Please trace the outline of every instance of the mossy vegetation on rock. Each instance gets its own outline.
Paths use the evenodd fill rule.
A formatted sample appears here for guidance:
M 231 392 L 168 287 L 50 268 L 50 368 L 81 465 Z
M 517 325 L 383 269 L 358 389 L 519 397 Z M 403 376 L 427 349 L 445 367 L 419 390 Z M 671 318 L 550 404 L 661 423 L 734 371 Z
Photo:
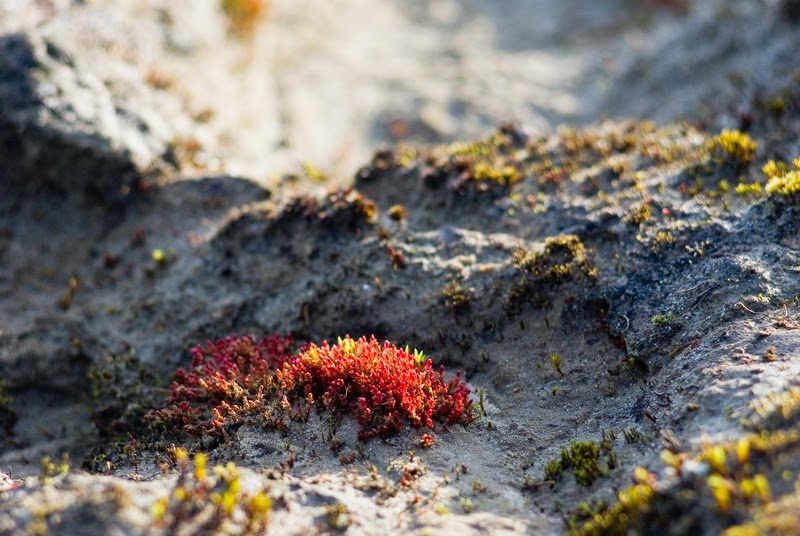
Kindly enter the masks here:
M 506 123 L 482 139 L 440 144 L 451 135 L 431 133 L 437 144 L 382 149 L 343 189 L 330 185 L 332 167 L 320 161 L 281 181 L 256 168 L 272 190 L 223 174 L 208 129 L 227 133 L 226 147 L 251 147 L 272 166 L 274 155 L 309 148 L 291 142 L 302 113 L 269 120 L 248 92 L 233 100 L 212 92 L 213 110 L 178 97 L 191 117 L 182 130 L 159 129 L 157 105 L 139 115 L 138 100 L 115 76 L 101 77 L 78 51 L 72 66 L 55 23 L 4 42 L 11 57 L 36 60 L 13 65 L 7 90 L 58 91 L 0 111 L 12 134 L 0 148 L 0 179 L 10 186 L 0 202 L 0 302 L 4 312 L 0 341 L 0 373 L 8 384 L 17 418 L 0 449 L 0 461 L 16 480 L 0 486 L 0 532 L 170 532 L 283 530 L 295 533 L 363 530 L 378 533 L 644 533 L 779 532 L 795 520 L 798 429 L 792 380 L 798 373 L 798 212 L 791 161 L 798 156 L 798 86 L 791 79 L 793 55 L 763 41 L 780 34 L 785 51 L 797 50 L 783 20 L 738 11 L 745 2 L 727 2 L 722 11 L 670 27 L 705 45 L 689 58 L 674 54 L 679 42 L 643 62 L 586 62 L 628 85 L 613 98 L 646 90 L 645 103 L 666 108 L 697 101 L 711 86 L 695 83 L 698 75 L 736 85 L 734 98 L 717 91 L 701 111 L 680 110 L 688 122 L 607 120 L 533 131 Z M 160 103 L 186 81 L 200 84 L 204 69 L 182 78 L 160 63 L 133 74 Z M 772 65 L 744 78 L 717 56 L 687 79 L 686 63 L 707 50 L 744 55 Z M 291 333 L 296 341 L 343 341 L 264 356 L 251 333 Z M 159 38 L 192 57 L 177 31 L 188 30 L 193 11 L 171 30 L 170 7 L 158 6 Z M 231 41 L 236 62 L 268 41 L 280 43 L 286 29 L 274 24 L 271 33 Z M 509 76 L 484 63 L 466 74 L 512 89 L 531 69 Z M 191 349 L 229 333 L 243 334 L 214 359 L 210 350 L 195 364 Z M 423 349 L 447 369 L 464 371 L 452 385 L 407 347 Z M 664 71 L 688 82 L 679 98 L 660 98 Z M 370 25 L 316 28 L 313 38 L 362 34 Z M 282 97 L 261 99 L 281 107 L 294 102 L 293 90 L 270 69 Z M 83 113 L 100 102 L 111 121 L 92 126 Z M 476 394 L 481 417 L 462 427 L 470 407 L 466 389 Z M 255 120 L 245 130 L 228 122 L 238 107 Z M 89 471 L 62 471 L 64 451 Z M 503 50 L 507 61 L 529 58 L 529 50 Z M 234 79 L 250 67 L 238 63 L 219 79 Z M 419 10 L 407 5 L 384 20 L 398 20 Z M 76 106 L 67 90 L 77 80 L 76 90 L 88 107 Z M 648 48 L 657 48 L 660 33 L 647 31 Z M 271 2 L 276 18 L 293 2 Z M 63 124 L 72 105 L 81 125 Z M 32 116 L 58 128 L 29 128 Z M 423 18 L 414 28 L 428 37 L 429 21 Z M 397 135 L 421 125 L 394 123 Z M 329 132 L 322 143 L 350 144 Z M 376 349 L 368 336 L 397 345 Z M 78 3 L 81 15 L 96 8 L 93 3 Z M 404 77 L 410 87 L 430 77 Z M 321 123 L 324 107 L 307 116 Z M 588 16 L 611 3 L 580 10 Z M 389 366 L 400 355 L 410 367 Z M 121 116 L 120 137 L 109 131 Z M 62 30 L 80 19 L 63 18 Z M 220 19 L 219 1 L 209 8 Z
M 504 443 L 527 461 L 470 468 L 482 483 L 498 472 L 526 484 L 502 490 L 517 497 L 532 493 L 543 504 L 561 504 L 572 529 L 592 531 L 598 522 L 633 530 L 642 523 L 681 516 L 682 527 L 700 526 L 695 511 L 730 497 L 730 507 L 701 527 L 726 528 L 734 516 L 764 504 L 765 478 L 773 498 L 778 488 L 772 470 L 733 468 L 729 446 L 687 447 L 708 406 L 721 411 L 726 394 L 697 394 L 695 361 L 712 368 L 728 359 L 718 351 L 727 329 L 740 329 L 741 315 L 757 315 L 764 324 L 781 297 L 798 293 L 790 264 L 767 265 L 763 260 L 788 250 L 784 242 L 795 207 L 770 197 L 744 199 L 732 189 L 698 187 L 697 179 L 719 183 L 732 166 L 708 147 L 713 137 L 690 127 L 608 122 L 581 130 L 563 130 L 535 143 L 507 125 L 489 144 L 457 148 L 437 147 L 441 160 L 380 153 L 358 181 L 365 192 L 350 188 L 313 199 L 266 200 L 264 192 L 231 193 L 233 208 L 215 201 L 217 224 L 197 223 L 205 232 L 177 250 L 175 260 L 153 277 L 146 273 L 155 244 L 141 246 L 141 268 L 118 273 L 113 288 L 82 288 L 65 314 L 80 316 L 92 299 L 104 304 L 122 288 L 132 306 L 101 316 L 105 334 L 125 327 L 127 335 L 152 342 L 126 354 L 89 351 L 93 418 L 101 433 L 85 465 L 93 471 L 154 477 L 171 470 L 170 443 L 177 440 L 214 459 L 248 467 L 271 466 L 283 479 L 346 466 L 392 466 L 395 446 L 355 439 L 397 430 L 387 398 L 359 391 L 347 379 L 332 391 L 322 385 L 296 393 L 259 373 L 218 381 L 227 372 L 200 361 L 176 386 L 186 397 L 167 400 L 165 385 L 173 368 L 188 366 L 187 348 L 226 332 L 293 332 L 299 340 L 331 340 L 339 334 L 370 335 L 429 350 L 446 366 L 461 369 L 472 387 L 485 389 L 480 411 L 487 416 L 463 430 L 445 416 L 436 425 L 448 428 L 448 434 L 391 437 L 409 450 L 422 447 L 421 460 L 444 455 L 446 473 L 495 443 L 500 432 Z M 404 462 L 392 495 L 468 515 L 483 503 L 458 479 L 433 483 L 437 471 Z M 512 151 L 530 151 L 546 146 L 519 169 L 518 179 L 499 182 L 484 174 L 462 177 L 457 160 L 465 158 L 500 166 Z M 597 421 L 639 433 L 626 442 L 567 441 L 558 431 L 565 420 L 575 423 L 577 437 L 597 438 Z M 564 181 L 537 180 L 537 157 L 575 166 Z M 781 366 L 788 354 L 785 340 L 758 347 L 758 366 Z M 438 419 L 389 387 L 411 425 Z M 737 167 L 743 182 L 764 181 L 757 161 Z M 129 237 L 148 221 L 123 219 L 116 232 Z M 718 476 L 709 482 L 689 472 L 694 464 L 707 464 Z M 447 505 L 436 500 L 441 485 L 460 490 Z M 75 276 L 86 282 L 115 267 L 102 265 Z M 607 489 L 627 489 L 632 468 L 641 465 L 634 487 L 609 497 Z M 662 459 L 653 438 L 670 442 L 672 457 Z M 564 449 L 559 459 L 546 460 L 535 454 L 546 448 Z M 148 192 L 156 205 L 172 191 L 167 187 Z M 229 352 L 247 369 L 245 345 Z M 514 418 L 539 433 L 511 432 Z M 672 494 L 672 486 L 693 489 L 694 499 Z M 762 445 L 752 438 L 751 459 L 757 461 Z M 716 429 L 731 432 L 736 422 L 719 421 Z M 752 229 L 778 220 L 756 239 Z M 782 326 L 793 326 L 792 312 L 786 309 Z M 347 411 L 317 412 L 323 406 Z M 736 366 L 755 366 L 744 357 Z M 158 249 L 176 247 L 159 240 Z
M 256 340 L 252 337 L 231 336 L 193 348 L 191 368 L 177 370 L 166 407 L 152 411 L 144 417 L 161 437 L 174 435 L 175 428 L 194 436 L 212 436 L 227 440 L 243 423 L 284 431 L 291 421 L 306 422 L 312 410 L 324 408 L 331 412 L 331 419 L 340 419 L 347 413 L 354 414 L 361 428 L 358 434 L 359 439 L 391 435 L 403 431 L 407 426 L 435 428 L 434 420 L 442 424 L 468 423 L 474 419 L 470 391 L 460 379 L 460 372 L 446 382 L 443 367 L 436 373 L 431 362 L 421 351 L 398 348 L 388 342 L 380 344 L 373 338 L 341 338 L 333 345 L 308 343 L 295 355 L 292 338 L 277 335 Z
M 617 462 L 612 443 L 610 439 L 604 439 L 599 444 L 592 440 L 570 442 L 569 446 L 562 449 L 560 458 L 554 459 L 545 466 L 545 477 L 551 480 L 558 480 L 564 471 L 571 470 L 576 482 L 584 486 L 589 486 L 597 479 L 608 475 L 608 470 L 616 468 Z

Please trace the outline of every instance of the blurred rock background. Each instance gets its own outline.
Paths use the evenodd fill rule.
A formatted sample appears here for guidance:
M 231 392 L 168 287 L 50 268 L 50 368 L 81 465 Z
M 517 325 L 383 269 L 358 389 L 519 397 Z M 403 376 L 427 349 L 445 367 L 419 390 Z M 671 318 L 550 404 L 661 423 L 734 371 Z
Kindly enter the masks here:
M 717 118 L 719 112 L 735 113 L 736 96 L 755 79 L 775 79 L 771 66 L 798 63 L 791 1 L 780 5 L 770 0 L 666 0 L 656 1 L 612 0 L 605 2 L 526 0 L 481 1 L 477 0 L 94 0 L 1 0 L 0 33 L 21 33 L 56 47 L 61 55 L 55 60 L 78 73 L 89 93 L 79 98 L 63 83 L 50 79 L 38 92 L 87 121 L 107 140 L 137 136 L 132 157 L 140 169 L 165 161 L 207 171 L 246 175 L 268 185 L 287 173 L 302 172 L 304 162 L 340 183 L 346 182 L 377 146 L 399 142 L 426 143 L 483 136 L 501 121 L 512 120 L 528 129 L 544 130 L 565 122 L 585 123 L 603 116 L 669 119 L 682 116 Z

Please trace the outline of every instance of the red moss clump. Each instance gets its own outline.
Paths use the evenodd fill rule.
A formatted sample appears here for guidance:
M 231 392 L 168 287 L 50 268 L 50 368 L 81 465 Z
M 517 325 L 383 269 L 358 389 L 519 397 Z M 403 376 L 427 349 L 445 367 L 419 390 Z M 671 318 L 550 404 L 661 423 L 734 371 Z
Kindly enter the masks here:
M 276 335 L 256 341 L 252 336 L 241 337 L 231 336 L 203 346 L 199 345 L 192 349 L 192 362 L 189 370 L 178 369 L 171 385 L 168 407 L 150 412 L 147 417 L 152 422 L 169 426 L 178 425 L 190 434 L 197 435 L 218 433 L 224 435 L 224 424 L 239 424 L 245 417 L 258 415 L 270 424 L 280 424 L 285 410 L 282 405 L 273 403 L 282 390 L 275 373 L 291 358 L 292 338 Z
M 387 435 L 401 430 L 405 421 L 415 427 L 424 426 L 434 429 L 434 419 L 448 424 L 472 421 L 470 391 L 460 379 L 460 372 L 447 383 L 444 378 L 444 367 L 434 372 L 431 361 L 420 352 L 397 348 L 387 341 L 381 346 L 375 338 L 354 340 L 346 337 L 331 347 L 326 341 L 322 346 L 312 345 L 295 359 L 286 365 L 285 369 L 305 394 L 321 399 L 323 406 L 332 411 L 351 411 L 362 428 L 358 436 L 363 439 L 379 435 Z
M 473 419 L 470 391 L 457 373 L 449 382 L 444 379 L 444 368 L 434 371 L 430 360 L 421 353 L 398 348 L 388 342 L 380 345 L 374 337 L 354 340 L 346 336 L 335 344 L 309 345 L 293 356 L 290 351 L 293 341 L 276 335 L 256 342 L 255 338 L 233 336 L 192 349 L 193 359 L 189 370 L 179 369 L 172 384 L 167 408 L 149 412 L 148 419 L 158 427 L 179 427 L 193 435 L 209 434 L 227 436 L 226 429 L 246 421 L 282 429 L 286 428 L 286 419 L 301 421 L 307 418 L 312 407 L 321 407 L 337 413 L 351 412 L 361 426 L 359 437 L 363 439 L 397 433 L 407 423 L 414 427 L 435 428 L 434 421 L 446 424 L 467 423 Z

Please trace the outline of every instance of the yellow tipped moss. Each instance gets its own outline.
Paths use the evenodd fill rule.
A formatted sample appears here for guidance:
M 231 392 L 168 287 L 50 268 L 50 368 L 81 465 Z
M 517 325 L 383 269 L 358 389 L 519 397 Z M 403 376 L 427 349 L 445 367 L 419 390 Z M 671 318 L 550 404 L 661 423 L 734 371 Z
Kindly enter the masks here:
M 784 164 L 778 163 L 771 161 L 764 166 L 763 170 L 768 179 L 768 181 L 765 189 L 767 193 L 773 195 L 792 196 L 800 192 L 800 158 L 796 158 L 793 162 L 794 169 L 790 169 Z
M 627 534 L 632 521 L 649 508 L 656 495 L 656 491 L 653 486 L 656 481 L 655 476 L 639 466 L 634 473 L 638 483 L 627 489 L 618 493 L 617 497 L 618 501 L 614 504 L 609 506 L 604 505 L 580 526 L 576 523 L 569 527 L 569 535 L 577 536 L 623 535 Z
M 733 483 L 718 474 L 713 474 L 708 477 L 707 484 L 721 511 L 727 513 L 730 511 L 732 502 L 732 491 L 734 487 Z
M 720 445 L 713 445 L 713 446 L 704 447 L 703 458 L 715 472 L 722 474 L 726 474 L 726 455 L 724 447 Z
M 473 169 L 473 173 L 475 180 L 481 180 L 495 182 L 505 185 L 510 185 L 520 181 L 520 177 L 518 170 L 514 167 L 510 165 L 499 165 L 495 166 L 485 162 L 478 162 Z
M 749 135 L 736 130 L 723 129 L 721 133 L 712 140 L 711 145 L 712 150 L 720 150 L 734 160 L 737 164 L 746 165 L 753 161 L 758 145 Z
M 171 532 L 181 533 L 186 532 L 216 534 L 222 533 L 259 534 L 265 531 L 272 503 L 264 488 L 252 494 L 243 491 L 240 479 L 240 472 L 233 462 L 229 462 L 224 466 L 219 465 L 208 471 L 208 456 L 201 452 L 194 456 L 194 471 L 189 471 L 188 454 L 185 449 L 175 449 L 173 453 L 180 472 L 174 488 L 151 505 L 150 510 L 153 519 L 156 524 L 163 527 L 170 527 Z
M 740 196 L 745 197 L 749 195 L 755 196 L 759 196 L 762 191 L 762 187 L 760 183 L 741 183 L 736 186 L 736 191 Z
M 203 453 L 199 453 L 195 455 L 195 478 L 199 480 L 206 478 L 207 474 L 206 470 L 207 460 L 207 455 Z

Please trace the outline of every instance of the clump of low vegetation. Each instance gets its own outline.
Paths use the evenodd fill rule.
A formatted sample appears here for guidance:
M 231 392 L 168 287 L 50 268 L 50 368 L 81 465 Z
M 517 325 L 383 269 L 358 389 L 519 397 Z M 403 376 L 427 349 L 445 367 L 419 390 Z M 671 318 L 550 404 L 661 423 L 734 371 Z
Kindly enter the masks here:
M 586 247 L 577 235 L 569 234 L 545 238 L 544 253 L 536 252 L 524 255 L 518 259 L 519 266 L 534 275 L 543 277 L 551 281 L 558 281 L 581 274 L 590 277 L 596 277 L 597 269 L 589 262 Z
M 467 154 L 481 162 L 487 163 L 491 173 L 485 173 L 486 166 L 480 167 L 474 177 L 510 185 L 532 179 L 541 190 L 548 191 L 565 188 L 571 183 L 580 183 L 579 172 L 602 161 L 598 167 L 609 171 L 624 183 L 634 180 L 637 172 L 630 159 L 642 157 L 652 160 L 655 165 L 667 164 L 684 158 L 693 159 L 699 154 L 695 147 L 678 139 L 675 132 L 658 128 L 651 122 L 630 122 L 621 124 L 606 123 L 596 130 L 583 130 L 567 127 L 559 127 L 555 145 L 545 138 L 533 136 L 526 139 L 512 127 L 501 128 L 498 133 L 485 143 L 477 145 L 460 145 L 458 155 Z
M 639 466 L 634 472 L 634 479 L 636 484 L 618 493 L 616 503 L 607 506 L 603 501 L 592 506 L 585 504 L 567 522 L 569 534 L 573 536 L 621 536 L 627 534 L 632 519 L 648 509 L 656 493 L 654 486 L 656 480 L 655 476 Z
M 251 494 L 242 489 L 239 470 L 231 461 L 224 466 L 218 465 L 208 470 L 206 454 L 195 454 L 193 471 L 189 466 L 188 453 L 182 449 L 175 449 L 173 455 L 178 464 L 180 473 L 172 490 L 152 505 L 152 515 L 156 526 L 167 528 L 169 533 L 190 533 L 241 534 L 252 535 L 264 533 L 272 506 L 272 500 L 264 489 Z
M 321 199 L 309 196 L 302 196 L 294 198 L 285 205 L 275 217 L 277 221 L 285 222 L 302 220 L 319 226 L 332 234 L 357 232 L 365 226 L 374 224 L 377 219 L 377 206 L 373 200 L 351 188 L 332 192 Z
M 577 235 L 568 234 L 554 237 L 548 237 L 545 241 L 543 251 L 528 252 L 521 248 L 513 254 L 520 276 L 509 292 L 506 304 L 507 312 L 513 311 L 521 303 L 528 302 L 538 305 L 545 305 L 548 301 L 544 295 L 548 286 L 574 279 L 585 279 L 594 280 L 597 276 L 597 268 L 590 262 L 586 247 Z
M 710 147 L 712 151 L 717 153 L 739 166 L 745 166 L 749 164 L 753 161 L 758 145 L 748 134 L 735 130 L 723 129 L 720 134 L 712 139 L 710 143 Z
M 741 196 L 745 198 L 752 197 L 756 198 L 760 196 L 762 192 L 762 187 L 761 183 L 756 182 L 752 183 L 741 183 L 736 186 L 736 192 Z
M 257 415 L 264 423 L 282 428 L 284 415 L 290 408 L 288 400 L 283 404 L 277 372 L 291 357 L 292 337 L 274 336 L 256 341 L 254 338 L 233 336 L 193 348 L 190 369 L 178 369 L 171 385 L 167 407 L 150 412 L 146 417 L 155 427 L 167 429 L 175 426 L 191 435 L 227 435 L 227 428 L 247 417 Z
M 666 314 L 662 315 L 654 315 L 651 319 L 652 324 L 658 326 L 666 326 L 670 324 L 674 318 L 674 315 L 671 311 Z
M 584 441 L 573 441 L 568 448 L 562 448 L 560 457 L 553 460 L 545 466 L 545 476 L 548 480 L 555 481 L 559 479 L 564 470 L 571 469 L 576 482 L 584 486 L 589 486 L 598 478 L 608 475 L 608 470 L 616 467 L 617 462 L 612 443 L 609 439 L 605 439 L 598 443 L 592 440 Z M 605 458 L 601 462 L 601 457 Z
M 484 140 L 473 142 L 459 142 L 437 148 L 427 152 L 422 156 L 437 169 L 445 174 L 426 174 L 426 181 L 433 186 L 439 182 L 438 175 L 441 179 L 449 175 L 457 178 L 450 185 L 451 190 L 462 191 L 470 189 L 477 192 L 499 191 L 508 192 L 514 185 L 525 179 L 526 171 L 521 162 L 517 162 L 510 156 L 519 148 L 520 142 L 513 127 L 500 128 L 496 133 Z M 410 165 L 413 160 L 421 155 L 417 151 L 412 151 L 402 157 L 401 162 Z
M 749 432 L 739 438 L 717 444 L 706 441 L 695 454 L 664 449 L 660 457 L 668 469 L 660 478 L 640 467 L 634 473 L 634 485 L 618 494 L 618 501 L 613 504 L 583 505 L 568 521 L 568 529 L 572 535 L 623 535 L 633 529 L 646 532 L 678 524 L 698 533 L 713 532 L 730 536 L 795 533 L 800 520 L 800 499 L 797 458 L 800 453 L 800 431 L 797 426 L 800 409 L 800 389 L 791 389 L 785 392 L 765 397 L 751 404 L 755 415 L 750 419 L 742 421 Z
M 70 470 L 70 460 L 68 454 L 64 453 L 62 455 L 60 463 L 55 461 L 49 456 L 44 456 L 40 462 L 41 473 L 40 471 L 39 478 L 41 482 L 48 482 L 53 478 L 67 474 Z
M 498 165 L 494 165 L 484 162 L 478 162 L 472 169 L 473 180 L 495 182 L 505 186 L 512 185 L 520 180 L 520 174 L 517 168 L 510 164 Z
M 764 166 L 763 170 L 768 180 L 765 189 L 769 195 L 793 196 L 800 192 L 800 158 L 796 158 L 793 162 L 793 169 L 782 163 L 777 163 L 774 161 L 770 161 Z
M 389 216 L 393 221 L 400 222 L 407 218 L 407 211 L 405 207 L 401 204 L 395 204 L 389 208 L 387 212 Z
M 630 212 L 625 216 L 624 220 L 628 223 L 635 225 L 641 225 L 650 219 L 652 215 L 652 210 L 651 203 L 647 201 L 644 201 L 637 205 L 630 208 Z
M 152 384 L 155 378 L 141 363 L 132 348 L 128 353 L 120 355 L 109 355 L 93 364 L 87 371 L 89 406 L 91 418 L 95 425 L 99 436 L 105 438 L 124 437 L 126 433 L 133 429 L 146 411 L 145 393 L 147 384 Z
M 653 246 L 654 252 L 661 248 L 669 244 L 673 244 L 676 240 L 673 235 L 670 231 L 658 231 L 655 238 Z
M 338 503 L 327 505 L 324 508 L 328 527 L 333 530 L 343 530 L 348 528 L 352 523 L 352 516 L 344 503 Z
M 435 420 L 446 425 L 470 422 L 473 418 L 470 391 L 458 374 L 446 381 L 443 367 L 435 371 L 431 362 L 422 352 L 399 348 L 388 342 L 381 344 L 374 338 L 340 338 L 336 344 L 308 345 L 295 355 L 291 351 L 293 339 L 277 335 L 257 341 L 251 337 L 230 337 L 192 349 L 193 361 L 189 370 L 179 369 L 172 384 L 167 407 L 149 413 L 148 418 L 154 426 L 165 430 L 175 426 L 192 435 L 214 435 L 225 438 L 238 425 L 246 421 L 284 430 L 290 421 L 305 421 L 313 407 L 321 407 L 337 414 L 352 413 L 361 427 L 358 438 L 365 439 L 397 433 L 405 426 L 435 428 Z
M 460 283 L 454 280 L 443 287 L 442 294 L 448 306 L 449 306 L 456 310 L 463 310 L 468 308 L 473 298 L 472 293 L 468 290 L 463 289 Z
M 434 429 L 434 419 L 449 424 L 472 421 L 470 390 L 462 381 L 459 372 L 449 381 L 445 381 L 444 368 L 434 371 L 431 361 L 422 352 L 399 348 L 386 341 L 381 346 L 375 338 L 354 340 L 347 337 L 331 346 L 324 342 L 322 346 L 311 345 L 284 368 L 288 378 L 295 380 L 295 391 L 307 398 L 320 398 L 324 406 L 331 411 L 352 411 L 362 428 L 359 435 L 362 439 L 378 435 L 386 435 L 402 430 L 404 421 L 415 427 L 422 426 Z

